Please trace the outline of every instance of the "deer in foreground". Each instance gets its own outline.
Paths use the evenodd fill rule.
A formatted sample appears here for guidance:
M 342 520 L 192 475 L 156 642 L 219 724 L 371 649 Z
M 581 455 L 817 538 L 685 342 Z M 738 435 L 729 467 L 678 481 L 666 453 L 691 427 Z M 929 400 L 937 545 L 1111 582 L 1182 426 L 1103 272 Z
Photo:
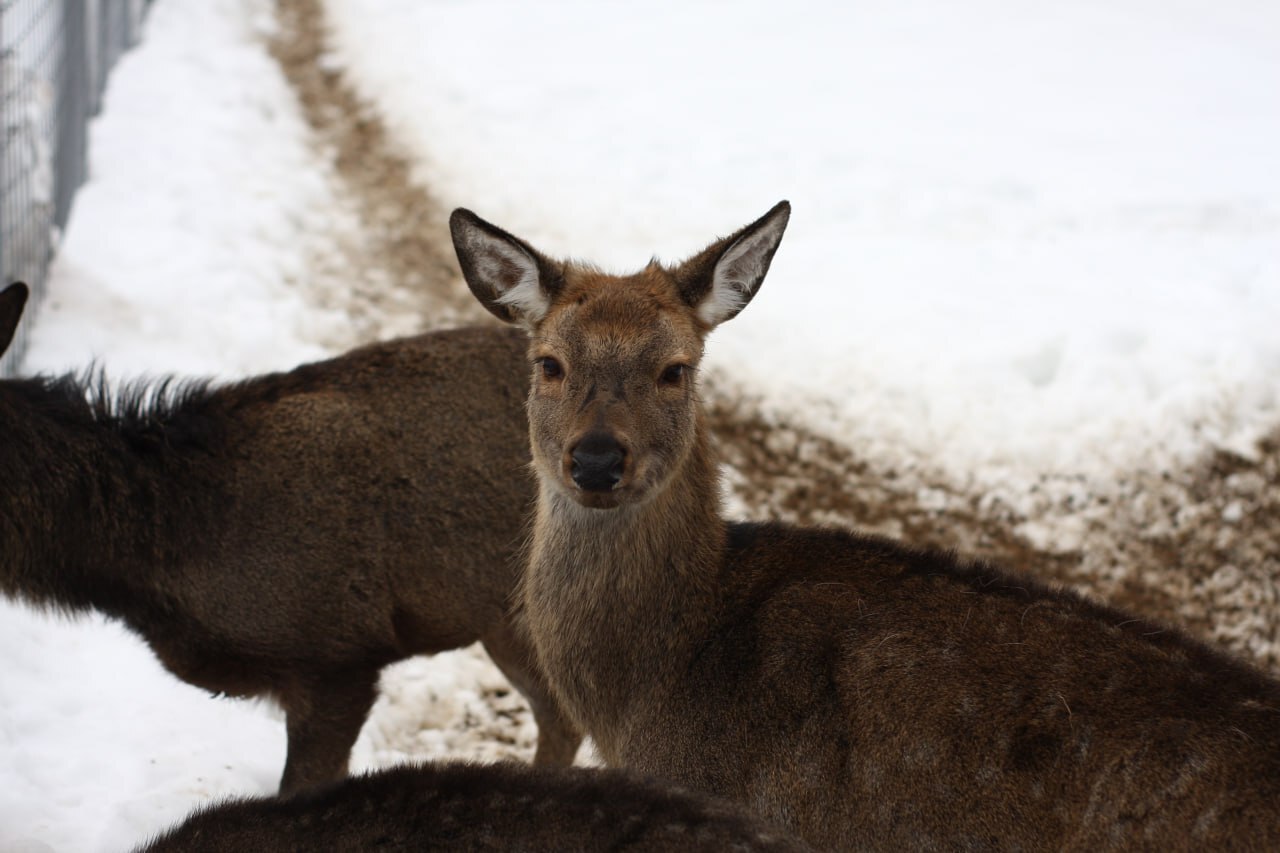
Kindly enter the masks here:
M 753 223 L 676 266 L 653 262 L 635 275 L 617 276 L 543 255 L 527 243 L 463 209 L 450 218 L 454 242 L 468 286 L 492 314 L 529 331 L 532 384 L 526 408 L 539 496 L 521 593 L 532 639 L 552 689 L 609 765 L 629 767 L 737 801 L 822 849 L 1041 849 L 1280 847 L 1280 683 L 1181 634 L 989 566 L 853 532 L 762 523 L 728 523 L 721 517 L 719 473 L 696 384 L 707 333 L 743 309 L 762 284 L 788 221 L 785 201 Z
M 344 776 L 351 747 L 373 703 L 380 668 L 404 657 L 456 648 L 480 639 L 496 664 L 529 700 L 540 731 L 535 764 L 571 764 L 581 737 L 561 715 L 532 659 L 509 602 L 519 574 L 518 552 L 533 499 L 523 410 L 525 343 L 509 329 L 476 327 L 375 344 L 333 359 L 232 384 L 134 385 L 112 395 L 93 375 L 0 380 L 0 593 L 63 612 L 95 609 L 120 620 L 147 641 L 163 665 L 178 678 L 213 692 L 274 698 L 285 710 L 289 750 L 280 788 L 287 791 Z M 26 287 L 16 283 L 0 293 L 0 354 L 9 345 L 26 300 Z
M 452 763 L 398 767 L 285 797 L 233 800 L 200 810 L 141 849 L 138 853 L 222 853 L 226 851 L 321 851 L 343 853 L 440 850 L 601 851 L 770 851 L 774 853 L 802 853 L 808 846 L 733 804 L 624 771 L 593 768 L 535 768 L 512 764 L 481 765 Z

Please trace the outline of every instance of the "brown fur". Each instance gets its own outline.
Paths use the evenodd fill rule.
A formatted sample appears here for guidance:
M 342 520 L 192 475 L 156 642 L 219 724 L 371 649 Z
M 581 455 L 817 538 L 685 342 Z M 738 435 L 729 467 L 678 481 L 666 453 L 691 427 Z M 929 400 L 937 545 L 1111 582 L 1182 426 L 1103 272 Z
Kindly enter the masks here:
M 533 768 L 509 764 L 488 765 L 442 764 L 396 768 L 285 798 L 265 798 L 231 801 L 200 810 L 140 850 L 144 853 L 221 853 L 227 851 L 362 853 L 369 851 L 613 851 L 768 851 L 800 853 L 809 847 L 731 804 L 622 771 L 581 768 Z
M 471 327 L 364 347 L 335 359 L 220 387 L 201 384 L 134 386 L 112 396 L 98 378 L 37 378 L 0 381 L 0 592 L 34 604 L 72 611 L 92 608 L 119 619 L 146 639 L 167 670 L 211 692 L 276 698 L 286 711 L 289 745 L 281 789 L 289 790 L 343 776 L 349 751 L 375 697 L 379 669 L 395 660 L 483 641 L 492 658 L 531 702 L 540 729 L 537 763 L 571 764 L 580 737 L 560 716 L 508 611 L 518 572 L 517 552 L 533 494 L 522 411 L 524 346 L 520 335 L 501 329 Z M 0 344 L 21 313 L 26 290 L 17 284 L 0 294 Z
M 535 369 L 527 407 L 540 493 L 523 595 L 533 641 L 553 688 L 610 765 L 632 767 L 742 802 L 824 849 L 1270 849 L 1280 846 L 1280 684 L 1178 633 L 986 566 L 851 532 L 760 524 L 728 525 L 719 515 L 720 480 L 694 376 L 707 330 L 736 313 L 759 287 L 787 219 L 782 206 L 676 269 L 651 266 L 636 276 L 614 277 L 551 260 L 464 210 L 454 214 L 455 243 L 469 285 L 484 304 L 520 305 L 513 319 L 530 330 Z M 613 442 L 626 458 L 615 486 L 581 485 L 578 442 Z M 554 269 L 557 285 L 536 295 L 536 277 L 493 278 L 492 250 L 518 270 Z M 672 364 L 688 365 L 677 383 L 662 379 Z

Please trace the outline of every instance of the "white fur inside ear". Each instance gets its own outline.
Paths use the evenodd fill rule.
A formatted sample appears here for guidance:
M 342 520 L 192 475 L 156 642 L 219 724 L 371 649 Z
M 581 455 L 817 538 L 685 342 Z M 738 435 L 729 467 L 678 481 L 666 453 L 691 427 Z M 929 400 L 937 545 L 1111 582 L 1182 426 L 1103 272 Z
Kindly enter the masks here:
M 494 290 L 495 302 L 511 307 L 522 319 L 535 323 L 545 315 L 549 307 L 549 300 L 541 286 L 537 263 L 528 253 L 518 246 L 479 231 L 473 237 L 472 245 L 475 273 Z
M 775 216 L 750 233 L 743 236 L 727 249 L 715 266 L 710 291 L 697 308 L 698 317 L 709 326 L 714 326 L 733 316 L 745 306 L 761 283 L 768 268 L 769 262 L 781 239 L 787 223 L 787 216 Z
M 548 312 L 549 300 L 539 284 L 536 265 L 532 272 L 522 272 L 520 279 L 514 286 L 502 294 L 496 301 L 512 307 L 516 313 L 528 321 L 537 322 Z

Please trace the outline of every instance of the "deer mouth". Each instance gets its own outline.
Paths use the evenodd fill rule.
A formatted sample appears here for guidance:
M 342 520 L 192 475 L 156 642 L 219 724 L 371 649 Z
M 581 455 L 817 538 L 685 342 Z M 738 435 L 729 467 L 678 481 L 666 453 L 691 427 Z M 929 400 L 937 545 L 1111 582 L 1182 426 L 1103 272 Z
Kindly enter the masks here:
M 571 464 L 566 464 L 562 469 L 559 479 L 562 487 L 574 501 L 585 507 L 595 509 L 610 509 L 634 499 L 636 491 L 631 477 L 624 475 L 615 480 L 610 478 L 594 479 L 578 470 L 577 477 Z
M 592 488 L 586 487 L 578 482 L 583 477 L 575 478 L 569 465 L 561 468 L 560 474 L 556 479 L 560 488 L 575 502 L 586 508 L 605 510 L 639 502 L 647 492 L 645 484 L 630 471 L 615 483 L 603 488 Z M 597 485 L 588 480 L 586 486 Z
M 624 502 L 619 494 L 613 491 L 607 492 L 600 492 L 586 491 L 575 487 L 571 495 L 579 504 L 587 508 L 604 510 L 616 508 Z

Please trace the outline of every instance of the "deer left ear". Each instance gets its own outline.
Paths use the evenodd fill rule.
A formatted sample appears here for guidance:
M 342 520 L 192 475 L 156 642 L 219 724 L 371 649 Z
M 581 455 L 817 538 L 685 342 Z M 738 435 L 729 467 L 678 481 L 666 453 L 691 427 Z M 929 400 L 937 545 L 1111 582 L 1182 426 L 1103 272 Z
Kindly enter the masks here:
M 782 200 L 762 217 L 729 237 L 719 241 L 679 266 L 673 273 L 682 296 L 704 325 L 710 329 L 737 315 L 753 297 L 761 285 L 779 245 L 789 219 L 790 203 Z
M 470 289 L 484 307 L 501 320 L 531 328 L 546 315 L 552 298 L 560 287 L 562 271 L 559 265 L 542 255 L 522 240 L 487 222 L 468 210 L 459 208 L 450 217 L 451 234 L 462 272 Z

